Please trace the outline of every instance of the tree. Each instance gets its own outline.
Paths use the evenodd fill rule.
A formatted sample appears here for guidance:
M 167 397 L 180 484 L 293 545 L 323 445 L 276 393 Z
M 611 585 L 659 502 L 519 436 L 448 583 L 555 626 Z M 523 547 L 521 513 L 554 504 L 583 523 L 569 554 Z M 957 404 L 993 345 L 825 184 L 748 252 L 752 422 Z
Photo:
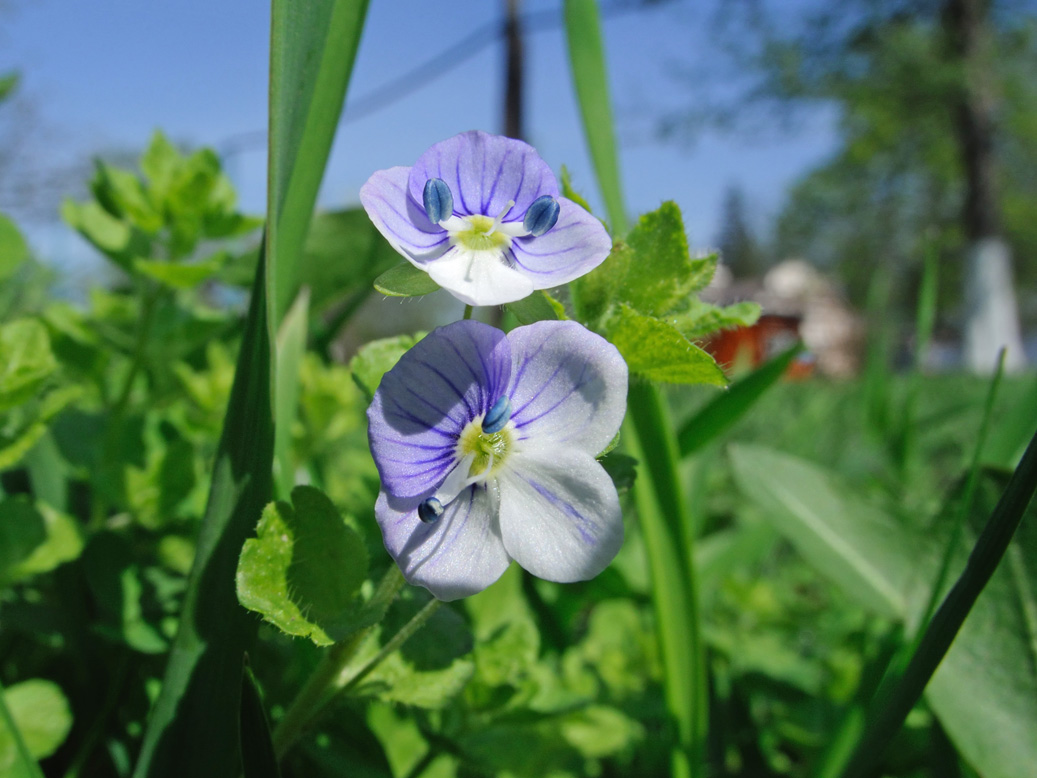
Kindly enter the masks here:
M 764 253 L 754 233 L 748 217 L 744 194 L 740 187 L 732 186 L 727 189 L 724 201 L 721 226 L 717 241 L 723 263 L 728 266 L 736 277 L 750 276 L 762 273 L 766 268 Z
M 1032 2 L 981 0 L 855 0 L 835 6 L 817 0 L 796 17 L 783 5 L 781 21 L 758 3 L 736 4 L 752 14 L 727 18 L 728 29 L 756 43 L 741 50 L 741 61 L 750 75 L 749 106 L 792 107 L 825 104 L 838 107 L 842 146 L 826 163 L 803 178 L 793 190 L 777 227 L 779 249 L 843 268 L 859 300 L 870 276 L 882 262 L 900 282 L 896 287 L 910 292 L 922 253 L 933 249 L 940 254 L 942 276 L 967 291 L 952 298 L 967 301 L 957 312 L 964 323 L 971 367 L 989 371 L 1000 344 L 1010 345 L 1009 365 L 1023 363 L 1011 278 L 1010 250 L 1023 257 L 1037 252 L 1037 234 L 1025 203 L 1033 203 L 1034 184 L 1027 172 L 1037 166 L 1037 96 L 1028 67 L 1037 52 L 1037 13 Z M 1032 283 L 1037 275 L 1031 263 L 1019 268 L 1022 279 Z

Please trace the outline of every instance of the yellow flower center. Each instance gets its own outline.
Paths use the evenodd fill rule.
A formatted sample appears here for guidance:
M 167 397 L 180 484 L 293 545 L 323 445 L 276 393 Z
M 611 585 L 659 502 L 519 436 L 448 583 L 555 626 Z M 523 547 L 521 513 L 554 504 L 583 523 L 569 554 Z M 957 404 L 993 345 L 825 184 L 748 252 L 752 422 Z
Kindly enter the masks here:
M 504 462 L 514 443 L 512 430 L 506 427 L 495 433 L 483 432 L 481 421 L 468 424 L 458 440 L 457 449 L 459 455 L 463 458 L 469 455 L 475 455 L 469 473 L 469 477 L 486 476 L 492 475 Z
M 510 245 L 511 238 L 497 229 L 497 221 L 490 217 L 479 215 L 464 217 L 471 229 L 461 230 L 451 235 L 451 242 L 471 251 L 483 251 L 499 249 Z

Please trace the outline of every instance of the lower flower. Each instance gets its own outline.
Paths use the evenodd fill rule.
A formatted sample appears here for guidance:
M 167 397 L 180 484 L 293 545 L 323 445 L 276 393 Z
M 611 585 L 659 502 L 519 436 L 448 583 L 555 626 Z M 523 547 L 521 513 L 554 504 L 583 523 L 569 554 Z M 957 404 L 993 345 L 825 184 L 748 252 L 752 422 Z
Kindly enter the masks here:
M 618 553 L 624 534 L 618 498 L 611 480 L 595 458 L 616 435 L 625 413 L 628 368 L 614 346 L 574 322 L 541 322 L 504 333 L 480 322 L 462 321 L 437 329 L 416 345 L 384 377 L 368 412 L 371 449 L 383 484 L 375 510 L 387 549 L 410 582 L 427 588 L 439 599 L 452 600 L 478 592 L 497 580 L 513 559 L 537 577 L 563 582 L 586 580 L 600 573 Z

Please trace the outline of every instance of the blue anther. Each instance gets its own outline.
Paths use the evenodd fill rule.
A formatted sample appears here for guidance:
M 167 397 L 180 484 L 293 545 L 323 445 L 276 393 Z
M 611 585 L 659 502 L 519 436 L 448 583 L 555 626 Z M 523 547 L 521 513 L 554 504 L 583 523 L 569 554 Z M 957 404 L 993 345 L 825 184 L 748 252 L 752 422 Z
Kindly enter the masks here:
M 430 178 L 425 184 L 423 192 L 423 204 L 428 217 L 433 223 L 438 224 L 452 215 L 452 195 L 448 186 L 441 178 Z
M 417 510 L 419 519 L 426 524 L 434 524 L 442 515 L 444 511 L 444 506 L 440 501 L 434 497 L 430 497 L 419 504 Z
M 535 200 L 528 209 L 523 220 L 523 226 L 532 236 L 541 236 L 555 226 L 559 217 L 560 207 L 557 201 L 549 195 L 544 195 Z
M 511 415 L 510 399 L 506 396 L 501 396 L 494 404 L 487 413 L 482 422 L 482 429 L 484 433 L 493 434 L 501 431 L 508 422 Z

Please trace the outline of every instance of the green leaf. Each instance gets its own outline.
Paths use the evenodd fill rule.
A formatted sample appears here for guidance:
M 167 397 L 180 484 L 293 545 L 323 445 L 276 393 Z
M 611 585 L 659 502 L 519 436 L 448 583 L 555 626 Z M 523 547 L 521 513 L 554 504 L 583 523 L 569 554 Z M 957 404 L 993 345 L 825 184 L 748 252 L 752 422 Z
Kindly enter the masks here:
M 444 708 L 462 691 L 471 679 L 474 672 L 473 661 L 461 658 L 454 660 L 447 668 L 432 670 L 416 670 L 412 664 L 404 660 L 400 653 L 396 651 L 380 663 L 359 688 L 360 693 L 375 695 L 383 701 L 432 710 Z
M 893 619 L 903 619 L 907 613 L 905 594 L 909 589 L 909 573 L 914 569 L 915 545 L 899 523 L 854 495 L 829 473 L 806 461 L 759 446 L 738 445 L 731 448 L 731 458 L 738 487 L 765 511 L 767 519 L 788 539 L 811 565 L 842 588 L 846 594 L 871 611 Z
M 402 263 L 382 273 L 374 282 L 374 286 L 377 291 L 385 295 L 395 297 L 407 297 L 424 295 L 439 290 L 439 286 L 427 273 L 409 263 Z
M 43 503 L 34 506 L 25 496 L 16 496 L 0 502 L 0 585 L 28 579 L 35 575 L 50 571 L 62 564 L 78 557 L 84 547 L 81 531 L 76 520 Z
M 21 734 L 14 718 L 5 701 L 6 693 L 0 685 L 0 773 L 9 778 L 43 778 L 43 774 L 28 748 Z
M 243 669 L 241 699 L 241 733 L 240 740 L 243 770 L 243 778 L 281 778 L 281 774 L 275 754 L 260 687 L 246 659 Z
M 188 289 L 193 288 L 217 274 L 222 268 L 230 256 L 224 252 L 219 252 L 204 260 L 190 263 L 180 262 L 169 262 L 157 260 L 137 259 L 133 260 L 133 267 L 139 273 L 154 279 L 165 285 L 175 289 Z
M 653 381 L 688 384 L 706 383 L 722 386 L 726 385 L 726 378 L 712 356 L 688 341 L 678 330 L 661 320 L 642 314 L 623 304 L 617 314 L 608 319 L 606 326 L 607 337 L 617 348 L 627 362 L 630 371 Z
M 52 755 L 65 740 L 72 726 L 73 717 L 67 700 L 60 687 L 54 682 L 43 679 L 31 679 L 10 686 L 3 692 L 5 705 L 12 716 L 26 746 L 34 758 L 42 759 Z M 0 745 L 0 752 L 5 750 Z
M 149 241 L 125 223 L 110 214 L 95 201 L 78 203 L 66 198 L 61 207 L 61 214 L 66 223 L 77 231 L 102 253 L 129 273 L 132 269 L 133 261 L 138 257 L 151 256 Z
M 10 278 L 19 267 L 29 256 L 29 248 L 18 228 L 11 220 L 0 213 L 0 281 Z
M 708 403 L 683 425 L 678 435 L 681 455 L 687 456 L 703 448 L 728 430 L 751 409 L 764 393 L 782 377 L 791 363 L 803 350 L 802 344 L 797 344 L 729 387 L 728 391 L 718 396 Z
M 560 172 L 560 186 L 562 196 L 576 203 L 589 213 L 592 213 L 592 209 L 586 199 L 578 192 L 573 188 L 570 171 L 563 165 Z
M 632 488 L 636 478 L 638 461 L 630 456 L 616 452 L 612 452 L 602 458 L 600 462 L 612 480 L 614 485 L 620 494 Z
M 0 411 L 7 410 L 21 404 L 36 394 L 44 383 L 57 370 L 57 362 L 51 351 L 49 338 L 46 328 L 41 322 L 31 319 L 22 319 L 0 325 Z
M 701 339 L 719 330 L 754 325 L 762 312 L 758 303 L 745 301 L 722 307 L 717 306 L 692 298 L 686 310 L 666 318 L 690 340 Z
M 507 304 L 507 309 L 512 312 L 521 324 L 525 325 L 544 320 L 566 320 L 565 308 L 562 304 L 547 293 L 542 291 L 537 291 L 522 300 Z
M 246 541 L 240 559 L 237 574 L 238 597 L 243 606 L 258 613 L 287 634 L 310 638 L 316 645 L 329 645 L 346 637 L 354 627 L 355 596 L 366 577 L 367 555 L 363 541 L 345 523 L 341 515 L 324 494 L 313 487 L 299 486 L 292 491 L 293 506 L 283 501 L 268 505 L 257 527 L 257 538 Z
M 565 0 L 564 7 L 567 41 L 574 86 L 580 107 L 583 128 L 612 229 L 616 234 L 625 234 L 627 227 L 626 213 L 623 203 L 616 142 L 609 93 L 599 11 L 595 0 Z
M 373 397 L 384 374 L 390 370 L 406 352 L 423 337 L 424 332 L 413 335 L 403 335 L 371 341 L 361 348 L 351 361 L 349 366 L 355 381 L 370 401 Z
M 162 213 L 154 208 L 140 179 L 131 172 L 107 166 L 98 160 L 95 164 L 95 173 L 90 183 L 91 190 L 99 204 L 114 218 L 130 222 L 135 227 L 148 234 L 155 234 L 165 225 Z
M 148 147 L 142 156 L 140 162 L 141 170 L 149 183 L 149 190 L 156 205 L 161 208 L 165 207 L 177 171 L 183 161 L 183 156 L 169 141 L 161 131 L 156 130 L 153 134 Z

